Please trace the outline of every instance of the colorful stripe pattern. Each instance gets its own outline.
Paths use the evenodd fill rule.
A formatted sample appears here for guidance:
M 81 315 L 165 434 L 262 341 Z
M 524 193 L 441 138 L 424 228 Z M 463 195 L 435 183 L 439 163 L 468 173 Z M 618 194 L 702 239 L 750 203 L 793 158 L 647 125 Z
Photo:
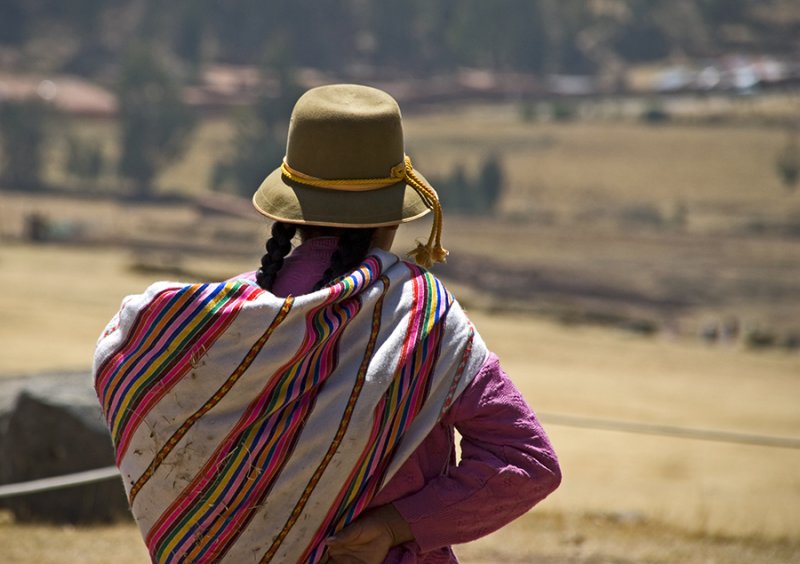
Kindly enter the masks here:
M 284 302 L 282 308 L 264 333 L 250 349 L 242 361 L 235 370 L 204 405 L 196 411 L 184 422 L 159 451 L 146 470 L 133 485 L 129 493 L 129 502 L 133 503 L 138 493 L 177 444 L 186 434 L 195 422 L 217 405 L 249 367 L 266 342 L 280 323 L 284 320 L 291 308 L 294 300 L 290 295 Z
M 118 465 L 127 451 L 130 440 L 147 412 L 191 370 L 201 354 L 213 345 L 235 319 L 244 304 L 255 297 L 259 290 L 241 281 L 227 284 L 207 284 L 186 286 L 161 292 L 137 318 L 124 345 L 99 368 L 96 377 L 96 388 L 116 450 L 116 459 Z
M 326 290 L 282 301 L 243 280 L 223 284 L 156 285 L 145 295 L 126 300 L 114 326 L 100 338 L 94 379 L 124 476 L 129 477 L 129 499 L 154 562 L 263 561 L 318 562 L 324 555 L 324 539 L 362 514 L 384 481 L 394 455 L 411 427 L 416 442 L 429 431 L 434 419 L 462 388 L 467 365 L 473 369 L 483 353 L 482 345 L 473 347 L 471 330 L 460 308 L 453 308 L 453 296 L 427 271 L 380 252 Z M 157 438 L 148 433 L 149 424 L 169 414 L 169 434 Z M 184 454 L 194 441 L 214 440 L 185 463 Z M 188 408 L 179 403 L 180 392 L 192 398 Z M 301 439 L 308 424 L 312 442 Z M 413 425 L 419 417 L 425 428 Z M 220 366 L 231 367 L 220 375 Z
M 360 310 L 360 302 L 356 299 L 340 299 L 353 292 L 359 279 L 363 284 L 371 270 L 367 265 L 359 275 L 350 276 L 338 285 L 331 287 L 328 299 L 307 314 L 305 339 L 293 358 L 272 377 L 261 393 L 250 405 L 238 423 L 216 450 L 203 469 L 176 499 L 151 530 L 146 541 L 156 561 L 176 560 L 181 561 L 214 560 L 226 552 L 270 490 L 292 452 L 317 395 L 336 365 L 337 346 L 344 327 Z
M 374 420 L 367 446 L 341 490 L 335 503 L 300 560 L 304 562 L 317 562 L 322 558 L 325 539 L 351 522 L 363 512 L 378 490 L 389 464 L 391 457 L 405 430 L 422 407 L 430 387 L 430 382 L 442 342 L 444 323 L 440 323 L 453 301 L 452 297 L 442 284 L 428 272 L 409 264 L 412 278 L 412 304 L 406 331 L 406 338 L 402 348 L 396 371 L 388 388 L 374 410 Z M 260 562 L 270 561 L 268 552 Z
M 311 494 L 318 484 L 321 477 L 340 445 L 348 429 L 354 408 L 364 384 L 366 373 L 374 351 L 380 326 L 381 316 L 384 298 L 389 286 L 389 280 L 385 277 L 380 277 L 385 287 L 375 306 L 373 313 L 372 328 L 365 352 L 341 421 L 332 442 L 305 488 L 286 523 L 276 537 L 263 557 L 261 562 L 268 562 L 272 560 L 291 529 L 295 525 L 303 510 Z

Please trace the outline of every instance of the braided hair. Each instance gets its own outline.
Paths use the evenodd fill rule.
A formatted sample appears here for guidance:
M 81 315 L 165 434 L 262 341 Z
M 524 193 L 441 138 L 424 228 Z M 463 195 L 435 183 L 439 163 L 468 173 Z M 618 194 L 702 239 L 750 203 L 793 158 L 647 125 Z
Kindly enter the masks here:
M 363 261 L 370 247 L 375 228 L 337 228 L 313 227 L 301 229 L 306 237 L 312 236 L 338 236 L 338 246 L 331 256 L 330 264 L 319 281 L 315 285 L 313 289 L 318 290 L 351 271 Z M 271 291 L 277 276 L 284 263 L 284 259 L 292 249 L 291 242 L 297 231 L 297 225 L 280 222 L 275 222 L 272 227 L 271 236 L 266 243 L 266 251 L 261 260 L 261 265 L 256 274 L 256 281 L 263 290 Z
M 331 256 L 330 266 L 324 273 L 322 279 L 316 283 L 313 290 L 319 290 L 341 276 L 351 271 L 363 261 L 370 247 L 375 228 L 348 228 L 339 230 L 337 248 Z
M 291 251 L 292 246 L 291 242 L 296 232 L 296 225 L 280 222 L 274 222 L 271 231 L 271 236 L 266 243 L 266 253 L 262 256 L 261 265 L 256 274 L 256 281 L 261 288 L 268 291 L 272 289 L 278 272 L 282 268 L 285 256 Z

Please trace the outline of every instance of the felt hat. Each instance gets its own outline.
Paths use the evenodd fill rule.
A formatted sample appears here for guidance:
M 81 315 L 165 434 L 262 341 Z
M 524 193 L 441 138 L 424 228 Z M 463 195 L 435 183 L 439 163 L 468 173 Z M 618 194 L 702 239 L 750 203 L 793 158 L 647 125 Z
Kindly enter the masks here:
M 253 196 L 253 204 L 260 213 L 271 219 L 293 224 L 341 227 L 377 227 L 394 225 L 418 219 L 433 210 L 434 223 L 429 241 L 410 253 L 421 264 L 428 266 L 434 261 L 443 261 L 447 253 L 441 246 L 441 209 L 436 192 L 420 173 L 413 169 L 410 158 L 405 154 L 401 114 L 398 104 L 388 93 L 363 85 L 337 84 L 311 89 L 301 96 L 294 107 L 289 124 L 286 153 L 282 164 L 267 176 Z

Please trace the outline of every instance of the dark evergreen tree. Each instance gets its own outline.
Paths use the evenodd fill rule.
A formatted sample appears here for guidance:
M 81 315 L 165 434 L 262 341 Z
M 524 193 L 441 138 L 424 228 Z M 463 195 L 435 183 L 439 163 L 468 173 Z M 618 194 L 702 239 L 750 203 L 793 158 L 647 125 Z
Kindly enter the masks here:
M 268 94 L 263 95 L 254 106 L 243 111 L 236 120 L 237 130 L 231 152 L 215 164 L 211 182 L 213 190 L 237 193 L 247 197 L 251 196 L 265 176 L 281 163 L 285 150 L 285 141 L 289 118 L 294 104 L 302 93 L 302 89 L 295 82 L 287 52 L 279 48 L 268 53 L 264 73 L 270 76 L 276 84 L 276 89 Z
M 500 160 L 495 155 L 489 155 L 483 162 L 474 179 L 469 176 L 463 164 L 457 163 L 447 177 L 431 177 L 430 180 L 439 195 L 443 208 L 449 212 L 471 215 L 491 213 L 495 211 L 504 190 L 505 180 Z
M 477 180 L 478 191 L 481 195 L 486 209 L 495 211 L 502 195 L 505 183 L 504 175 L 501 163 L 499 159 L 496 155 L 489 155 L 483 162 L 480 169 Z
M 0 45 L 19 45 L 25 38 L 28 32 L 28 18 L 24 7 L 23 0 L 4 0 L 0 5 Z
M 66 169 L 68 173 L 83 182 L 87 182 L 94 185 L 98 180 L 103 172 L 105 164 L 105 158 L 101 142 L 84 140 L 75 136 L 69 136 L 66 141 L 67 145 Z
M 123 64 L 118 88 L 121 142 L 121 153 L 118 170 L 122 176 L 132 182 L 136 196 L 143 197 L 150 195 L 155 177 L 161 169 L 183 153 L 194 124 L 193 116 L 181 98 L 179 85 L 149 48 L 135 47 L 127 56 Z
M 789 133 L 786 143 L 778 155 L 776 161 L 776 170 L 782 182 L 788 191 L 794 191 L 800 181 L 800 133 L 793 131 Z
M 180 4 L 178 13 L 180 23 L 177 27 L 177 33 L 173 34 L 174 48 L 176 54 L 194 68 L 199 69 L 203 61 L 203 55 L 204 41 L 207 34 L 207 27 L 210 23 L 208 19 L 210 11 L 209 0 L 186 0 Z
M 22 102 L 7 101 L 0 103 L 0 170 L 3 184 L 11 188 L 31 190 L 40 188 L 42 184 L 43 160 L 48 124 L 52 110 L 43 102 L 35 100 Z
M 70 0 L 3 0 L 0 4 L 0 45 L 12 46 L 25 58 L 30 53 L 48 53 L 49 62 L 28 61 L 54 71 L 62 70 L 96 76 L 114 68 L 129 45 L 139 40 L 198 71 L 205 62 L 257 65 L 260 54 L 278 43 L 284 43 L 296 65 L 344 74 L 368 64 L 374 68 L 416 76 L 437 72 L 451 72 L 463 67 L 543 73 L 584 73 L 597 71 L 608 76 L 626 62 L 647 62 L 677 53 L 696 58 L 747 48 L 748 52 L 792 53 L 798 50 L 798 8 L 789 0 L 782 1 L 767 9 L 759 0 L 605 0 L 599 3 L 582 0 L 422 0 L 296 0 L 289 2 L 265 2 L 258 0 Z M 32 42 L 37 49 L 23 49 Z

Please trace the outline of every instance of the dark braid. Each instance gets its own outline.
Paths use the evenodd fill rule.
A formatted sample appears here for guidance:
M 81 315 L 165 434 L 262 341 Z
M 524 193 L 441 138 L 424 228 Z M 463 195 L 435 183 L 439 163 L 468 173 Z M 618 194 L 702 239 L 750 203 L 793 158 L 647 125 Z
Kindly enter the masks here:
M 266 245 L 267 252 L 262 256 L 261 263 L 261 267 L 256 274 L 256 281 L 261 288 L 270 291 L 274 284 L 277 275 L 283 265 L 284 257 L 291 251 L 292 247 L 291 243 L 296 231 L 296 225 L 279 222 L 275 222 L 272 227 L 271 232 L 271 238 L 267 240 Z
M 320 289 L 339 277 L 350 272 L 364 260 L 369 250 L 375 228 L 349 228 L 340 230 L 337 248 L 332 255 L 330 265 L 323 275 L 322 279 L 315 285 L 314 290 Z

